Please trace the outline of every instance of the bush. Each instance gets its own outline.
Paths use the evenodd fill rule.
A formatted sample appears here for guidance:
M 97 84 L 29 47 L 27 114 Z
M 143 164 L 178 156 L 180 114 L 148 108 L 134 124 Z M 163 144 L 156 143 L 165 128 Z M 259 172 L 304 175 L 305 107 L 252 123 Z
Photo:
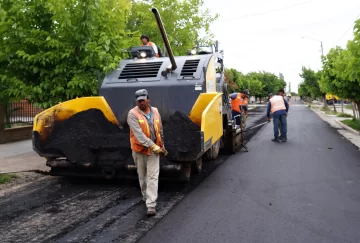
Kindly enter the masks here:
M 338 117 L 350 117 L 350 118 L 354 116 L 351 115 L 346 113 L 341 113 L 336 116 Z
M 345 120 L 341 122 L 343 123 L 354 129 L 358 131 L 360 131 L 360 120 L 358 120 L 354 118 L 351 120 Z
M 0 175 L 0 184 L 5 184 L 10 182 L 14 179 L 17 178 L 17 175 L 13 174 L 3 174 L 5 175 Z

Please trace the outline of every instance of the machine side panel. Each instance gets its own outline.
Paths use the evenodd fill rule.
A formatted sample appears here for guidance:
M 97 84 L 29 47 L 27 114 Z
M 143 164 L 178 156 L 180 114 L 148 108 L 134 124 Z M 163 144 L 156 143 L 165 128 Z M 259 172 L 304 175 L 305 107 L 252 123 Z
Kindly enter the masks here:
M 215 93 L 204 93 L 200 94 L 195 103 L 190 113 L 189 118 L 196 124 L 200 127 L 201 127 L 202 121 L 202 116 L 204 111 L 212 100 L 217 94 Z
M 214 95 L 213 98 L 204 111 L 203 110 L 201 121 L 201 130 L 204 134 L 204 149 L 205 151 L 210 148 L 211 145 L 215 143 L 218 139 L 220 139 L 223 134 L 223 130 L 222 101 L 222 95 L 223 94 L 219 93 Z M 213 95 L 211 94 L 204 94 L 207 95 Z

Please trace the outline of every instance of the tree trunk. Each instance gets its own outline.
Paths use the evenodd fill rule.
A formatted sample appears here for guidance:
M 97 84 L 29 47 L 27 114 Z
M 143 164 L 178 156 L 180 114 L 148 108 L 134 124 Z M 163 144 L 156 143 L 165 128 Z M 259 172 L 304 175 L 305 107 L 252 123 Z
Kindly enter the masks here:
M 335 99 L 333 97 L 333 104 L 334 112 L 336 113 Z
M 356 102 L 356 116 L 357 114 L 356 118 L 360 121 L 360 102 Z
M 323 94 L 323 106 L 324 110 L 327 110 L 328 109 L 328 105 L 326 99 L 326 94 Z
M 4 123 L 5 119 L 5 106 L 2 104 L 0 104 L 0 144 L 6 143 L 5 142 L 5 121 Z
M 345 100 L 341 99 L 341 113 L 344 113 L 344 101 Z
M 355 102 L 351 102 L 351 106 L 353 111 L 353 115 L 355 119 L 356 117 L 356 115 L 355 104 L 356 106 Z

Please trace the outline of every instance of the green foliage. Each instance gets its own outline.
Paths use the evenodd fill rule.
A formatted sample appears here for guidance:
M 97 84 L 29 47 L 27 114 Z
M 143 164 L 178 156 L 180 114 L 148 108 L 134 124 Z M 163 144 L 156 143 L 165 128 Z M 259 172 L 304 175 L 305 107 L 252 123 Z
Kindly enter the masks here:
M 262 83 L 261 96 L 262 97 L 266 97 L 271 93 L 277 94 L 277 91 L 281 88 L 285 88 L 286 84 L 285 80 L 281 79 L 274 74 L 269 72 L 262 71 L 260 72 L 251 72 L 247 74 L 247 78 L 248 77 L 253 80 L 257 80 L 261 82 Z
M 0 46 L 6 47 L 0 54 L 1 82 L 7 91 L 0 94 L 0 98 L 27 98 L 42 107 L 48 107 L 62 101 L 80 96 L 89 96 L 97 94 L 97 72 L 105 73 L 116 67 L 120 59 L 121 48 L 128 46 L 127 36 L 130 32 L 125 30 L 125 24 L 131 5 L 128 0 L 86 0 L 82 1 L 70 0 L 0 0 L 1 17 L 0 22 Z
M 209 28 L 210 24 L 217 19 L 218 15 L 212 16 L 208 9 L 203 8 L 204 2 L 200 0 L 146 0 L 142 1 L 126 0 L 30 0 L 0 0 L 0 45 L 3 49 L 0 53 L 0 103 L 7 102 L 11 99 L 22 99 L 26 97 L 36 105 L 46 108 L 59 102 L 77 97 L 97 95 L 98 91 L 97 75 L 99 71 L 102 79 L 105 74 L 117 67 L 123 50 L 140 43 L 139 36 L 143 33 L 148 34 L 155 43 L 161 46 L 163 42 L 153 14 L 150 10 L 151 6 L 158 8 L 175 54 L 185 55 L 186 51 L 196 45 L 196 41 L 206 44 L 213 39 Z
M 354 118 L 351 120 L 346 120 L 340 121 L 343 123 L 354 129 L 358 131 L 360 131 L 360 120 Z
M 320 77 L 319 84 L 320 88 L 323 92 L 338 95 L 338 91 L 336 85 L 335 85 L 338 81 L 342 82 L 336 77 L 336 73 L 334 71 L 334 66 L 336 61 L 343 50 L 339 47 L 334 48 L 336 49 L 332 48 L 326 56 L 322 57 L 323 68 L 320 72 Z
M 302 72 L 299 77 L 303 78 L 303 80 L 300 84 L 299 89 L 299 93 L 301 96 L 305 96 L 314 98 L 319 97 L 323 95 L 323 93 L 320 89 L 319 82 L 319 78 L 320 74 L 316 72 L 309 68 L 302 67 Z
M 267 72 L 252 72 L 245 74 L 240 72 L 235 69 L 231 68 L 232 69 L 225 69 L 225 76 L 228 83 L 230 87 L 232 92 L 240 92 L 245 89 L 249 89 L 251 96 L 262 97 L 267 97 L 269 93 L 276 93 L 280 88 L 284 88 L 286 85 L 285 81 L 278 78 L 275 74 Z
M 234 80 L 234 76 L 232 70 L 230 69 L 226 69 L 225 67 L 224 73 L 225 79 L 225 83 L 226 81 L 229 87 L 230 91 L 231 92 L 235 92 L 233 91 L 239 90 L 239 88 L 237 84 Z
M 305 83 L 303 82 L 305 81 L 302 81 L 299 86 L 298 88 L 298 92 L 300 96 L 307 97 L 309 97 L 311 95 L 307 88 L 306 87 Z
M 264 86 L 260 80 L 256 80 L 250 79 L 248 80 L 248 84 L 249 90 L 251 95 L 257 97 L 261 97 L 263 93 L 262 92 L 262 91 L 264 87 Z
M 201 44 L 206 45 L 213 42 L 213 35 L 210 30 L 210 26 L 218 17 L 218 15 L 212 16 L 208 9 L 203 9 L 204 1 L 202 0 L 156 0 L 138 1 L 132 0 L 132 6 L 127 24 L 127 29 L 135 33 L 133 36 L 133 44 L 138 45 L 141 34 L 147 34 L 153 42 L 159 46 L 163 46 L 163 41 L 159 32 L 153 13 L 148 10 L 152 7 L 156 7 L 159 11 L 171 46 L 175 55 L 185 55 L 187 51 L 196 46 L 196 40 Z M 203 32 L 204 36 L 199 35 Z
M 320 88 L 325 92 L 334 94 L 344 99 L 352 100 L 359 109 L 360 107 L 360 54 L 360 18 L 355 22 L 354 31 L 354 38 L 347 43 L 346 49 L 343 49 L 337 46 L 331 49 L 328 54 L 324 57 L 322 59 L 323 66 L 321 71 Z M 360 117 L 358 113 L 356 117 Z
M 0 184 L 6 184 L 10 182 L 14 179 L 18 178 L 18 176 L 14 174 L 3 174 L 5 175 L 0 175 Z
M 340 114 L 336 116 L 340 117 L 354 117 L 352 115 L 345 113 L 340 113 Z

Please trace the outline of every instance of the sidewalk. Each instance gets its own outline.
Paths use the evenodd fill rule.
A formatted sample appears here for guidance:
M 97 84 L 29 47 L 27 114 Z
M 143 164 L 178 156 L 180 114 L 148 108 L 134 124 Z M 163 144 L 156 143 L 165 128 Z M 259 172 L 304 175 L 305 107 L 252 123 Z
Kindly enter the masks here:
M 312 111 L 325 121 L 330 124 L 330 126 L 336 129 L 343 137 L 347 139 L 358 148 L 360 149 L 360 137 L 359 133 L 357 134 L 354 133 L 348 130 L 343 126 L 340 125 L 341 121 L 348 119 L 352 119 L 350 118 L 344 118 L 338 117 L 334 115 L 328 115 L 316 108 L 313 108 Z M 344 108 L 344 112 L 345 114 L 345 110 Z
M 46 160 L 33 151 L 32 144 L 31 140 L 25 140 L 25 141 L 3 144 L 0 145 L 0 172 L 8 172 L 30 170 L 38 170 L 49 171 L 49 167 L 46 166 Z
M 311 106 L 315 106 L 321 108 L 323 106 L 323 102 L 317 101 L 315 100 L 311 103 L 310 104 Z M 343 110 L 345 114 L 349 114 L 349 115 L 353 116 L 353 111 L 354 110 L 345 108 L 346 105 L 344 103 L 344 106 Z M 340 113 L 342 112 L 341 105 L 342 104 L 336 104 L 335 107 L 336 107 L 336 111 Z M 334 105 L 328 105 L 328 107 L 330 111 L 334 111 L 333 106 Z

